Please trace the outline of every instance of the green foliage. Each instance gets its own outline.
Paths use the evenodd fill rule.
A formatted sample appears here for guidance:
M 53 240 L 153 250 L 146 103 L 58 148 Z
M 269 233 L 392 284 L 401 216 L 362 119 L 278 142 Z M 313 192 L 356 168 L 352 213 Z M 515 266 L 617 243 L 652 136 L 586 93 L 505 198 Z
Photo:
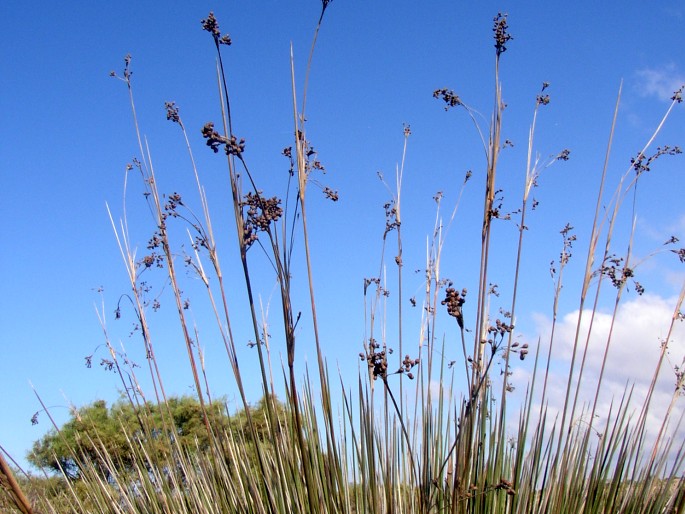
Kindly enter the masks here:
M 50 476 L 26 475 L 20 473 L 15 470 L 14 473 L 18 483 L 26 497 L 37 512 L 50 512 L 47 508 L 48 504 L 56 513 L 63 513 L 72 512 L 69 507 L 71 505 L 70 496 L 66 479 L 62 476 Z M 14 512 L 15 504 L 11 500 L 8 494 L 0 494 L 0 512 L 6 513 Z
M 112 481 L 112 472 L 131 472 L 136 466 L 137 453 L 131 450 L 131 445 L 136 444 L 144 447 L 150 462 L 167 460 L 175 449 L 193 452 L 208 451 L 214 436 L 219 440 L 227 433 L 242 434 L 246 429 L 246 417 L 243 410 L 229 417 L 222 402 L 215 402 L 207 407 L 207 414 L 213 433 L 211 437 L 204 424 L 202 410 L 196 398 L 186 396 L 169 398 L 166 404 L 158 405 L 151 402 L 136 407 L 123 399 L 108 408 L 105 401 L 99 400 L 74 412 L 70 420 L 57 431 L 53 429 L 35 444 L 27 459 L 37 467 L 66 475 L 70 479 L 81 479 L 84 462 L 94 466 L 107 481 Z M 267 427 L 264 419 L 264 400 L 254 410 L 255 425 L 261 439 L 266 440 Z M 284 413 L 284 406 L 276 400 L 279 410 Z

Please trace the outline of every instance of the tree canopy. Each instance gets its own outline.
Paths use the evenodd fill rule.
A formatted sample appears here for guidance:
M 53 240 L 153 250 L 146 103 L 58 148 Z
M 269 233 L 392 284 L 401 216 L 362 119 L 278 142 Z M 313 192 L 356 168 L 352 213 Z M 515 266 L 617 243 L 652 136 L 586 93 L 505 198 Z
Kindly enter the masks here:
M 70 419 L 58 431 L 53 429 L 34 444 L 27 457 L 30 463 L 42 469 L 64 474 L 71 479 L 80 479 L 85 464 L 94 466 L 105 479 L 110 480 L 113 472 L 125 472 L 135 468 L 136 461 L 145 465 L 166 461 L 174 450 L 194 452 L 206 450 L 211 443 L 210 435 L 204 423 L 201 406 L 196 398 L 186 396 L 169 398 L 166 404 L 147 403 L 137 406 L 122 400 L 109 406 L 103 399 L 74 411 Z M 227 434 L 240 435 L 248 433 L 247 418 L 243 409 L 230 417 L 223 402 L 215 402 L 206 407 L 213 438 L 219 441 Z M 267 432 L 265 400 L 263 398 L 251 411 L 258 438 L 263 441 Z M 284 413 L 285 407 L 276 400 L 276 409 L 279 414 Z

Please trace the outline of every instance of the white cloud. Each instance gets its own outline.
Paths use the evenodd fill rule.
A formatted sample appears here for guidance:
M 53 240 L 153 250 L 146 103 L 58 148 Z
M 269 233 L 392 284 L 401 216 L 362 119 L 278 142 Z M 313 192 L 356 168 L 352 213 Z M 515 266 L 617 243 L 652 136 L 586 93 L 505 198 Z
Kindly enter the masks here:
M 679 89 L 685 82 L 685 74 L 681 71 L 672 63 L 658 68 L 644 68 L 636 72 L 637 80 L 637 88 L 640 94 L 645 97 L 652 96 L 664 101 L 670 101 L 675 91 Z
M 644 402 L 660 358 L 662 341 L 667 337 L 676 302 L 674 298 L 668 299 L 655 295 L 645 294 L 622 304 L 615 320 L 597 403 L 595 429 L 602 431 L 613 402 L 614 412 L 626 388 L 634 387 L 631 406 L 628 412 L 637 417 Z M 592 331 L 587 340 L 591 313 L 587 310 L 582 318 L 575 374 L 572 389 L 573 394 L 577 383 L 577 374 L 586 340 L 589 341 L 585 367 L 579 389 L 578 406 L 573 418 L 573 422 L 589 422 L 588 412 L 581 416 L 583 406 L 591 405 L 594 399 L 604 359 L 604 354 L 611 325 L 611 312 L 595 312 Z M 675 376 L 674 365 L 682 366 L 685 355 L 685 322 L 678 321 L 672 334 L 658 375 L 651 402 L 646 430 L 647 440 L 653 440 L 660 428 L 666 412 L 674 397 Z M 548 408 L 548 419 L 553 419 L 563 408 L 578 316 L 578 310 L 559 318 L 555 334 L 553 357 L 547 394 Z M 685 427 L 677 428 L 676 424 L 685 409 L 685 395 L 676 398 L 669 429 L 676 442 L 685 439 Z M 536 321 L 543 340 L 548 342 L 551 324 L 549 319 L 539 316 Z M 541 354 L 546 356 L 547 349 L 544 345 Z

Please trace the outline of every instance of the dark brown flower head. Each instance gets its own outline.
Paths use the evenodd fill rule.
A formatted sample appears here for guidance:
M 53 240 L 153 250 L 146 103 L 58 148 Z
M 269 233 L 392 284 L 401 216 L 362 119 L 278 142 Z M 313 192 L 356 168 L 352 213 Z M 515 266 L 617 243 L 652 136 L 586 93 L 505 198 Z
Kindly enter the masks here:
M 125 63 L 125 66 L 123 74 L 124 74 L 124 79 L 129 80 L 132 75 L 132 73 L 130 70 L 130 63 L 132 58 L 131 54 L 127 54 L 124 59 Z
M 118 78 L 125 81 L 125 82 L 129 82 L 132 74 L 130 70 L 131 54 L 127 54 L 124 58 L 125 66 L 123 72 L 123 77 L 121 77 L 114 71 L 110 71 L 109 76 L 111 77 Z
M 222 36 L 220 31 L 218 22 L 213 12 L 210 11 L 209 16 L 205 19 L 201 20 L 203 30 L 207 31 L 211 33 L 217 45 L 221 44 L 230 45 L 232 44 L 231 37 L 227 34 Z
M 685 263 L 685 248 L 681 248 L 676 250 L 671 250 L 671 252 L 675 253 L 678 257 L 681 263 Z
M 564 149 L 558 154 L 556 158 L 557 160 L 568 161 L 569 159 L 570 154 L 570 150 L 568 149 Z
M 216 39 L 220 38 L 221 36 L 217 19 L 215 17 L 214 13 L 211 11 L 206 19 L 201 20 L 201 25 L 202 23 L 203 30 L 210 32 L 214 37 Z
M 244 198 L 242 202 L 242 206 L 247 208 L 244 226 L 243 241 L 246 247 L 250 247 L 258 238 L 258 232 L 265 232 L 270 230 L 270 226 L 281 218 L 283 211 L 280 205 L 281 201 L 278 197 L 264 198 L 260 192 L 255 193 L 249 192 Z
M 337 202 L 339 198 L 338 193 L 338 192 L 333 190 L 328 187 L 325 187 L 323 191 L 324 194 L 326 198 L 331 200 L 335 202 Z
M 631 159 L 631 165 L 635 170 L 637 175 L 651 171 L 651 163 L 663 155 L 678 155 L 682 153 L 682 150 L 677 146 L 671 147 L 667 145 L 663 147 L 658 147 L 656 152 L 652 156 L 648 157 L 641 153 L 639 153 L 637 157 Z
M 228 138 L 215 131 L 213 122 L 207 122 L 202 129 L 202 135 L 207 140 L 206 143 L 216 154 L 222 145 L 225 145 L 225 150 L 228 155 L 233 155 L 240 156 L 244 150 L 246 140 L 242 139 L 239 142 L 234 135 Z
M 493 19 L 494 23 L 493 29 L 495 42 L 496 53 L 498 58 L 506 50 L 506 44 L 514 38 L 508 33 L 507 14 L 499 12 L 495 18 Z
M 182 206 L 184 205 L 180 194 L 174 193 L 168 196 L 166 204 L 164 205 L 164 209 L 167 213 L 173 217 L 177 217 L 178 213 L 176 211 L 178 206 Z
M 401 223 L 398 218 L 398 214 L 397 207 L 394 201 L 384 204 L 385 215 L 386 219 L 386 225 L 384 235 L 384 239 L 388 233 L 400 227 Z
M 550 96 L 548 95 L 543 95 L 541 94 L 537 96 L 536 101 L 537 105 L 548 105 L 550 102 Z
M 244 151 L 245 147 L 245 139 L 241 138 L 239 141 L 235 136 L 231 136 L 226 144 L 225 149 L 227 155 L 234 155 L 240 157 Z
M 455 317 L 460 328 L 463 329 L 464 325 L 462 307 L 465 302 L 465 297 L 467 293 L 467 289 L 464 289 L 460 292 L 455 289 L 450 282 L 445 292 L 446 294 L 445 299 L 441 301 L 441 305 L 445 305 L 449 315 Z
M 181 124 L 179 113 L 179 110 L 174 101 L 170 102 L 165 102 L 166 116 L 169 121 L 176 123 Z
M 520 342 L 516 341 L 511 344 L 509 351 L 512 353 L 518 353 L 520 360 L 524 360 L 526 356 L 529 352 L 529 345 L 525 342 L 521 347 Z M 514 390 L 514 386 L 508 385 L 508 389 L 510 392 Z
M 563 249 L 560 255 L 559 263 L 563 266 L 567 264 L 572 256 L 572 252 L 573 244 L 576 241 L 577 237 L 576 235 L 572 233 L 574 227 L 567 223 L 567 224 L 560 232 L 563 238 Z
M 384 381 L 387 377 L 388 373 L 387 350 L 384 345 L 382 349 L 380 344 L 374 338 L 370 338 L 367 345 L 366 353 L 361 353 L 360 356 L 362 361 L 366 361 L 374 380 L 378 379 L 380 376 Z
M 138 263 L 139 266 L 143 266 L 146 268 L 151 268 L 154 264 L 158 268 L 162 268 L 163 266 L 164 259 L 163 255 L 153 252 L 152 253 L 143 257 Z
M 443 89 L 438 89 L 433 92 L 433 97 L 437 99 L 440 98 L 446 103 L 445 110 L 449 110 L 449 108 L 463 105 L 462 101 L 457 94 L 453 91 L 446 88 L 441 88 Z
M 626 265 L 623 258 L 613 255 L 608 257 L 596 273 L 608 277 L 611 281 L 613 286 L 618 289 L 621 289 L 627 285 L 629 279 L 633 282 L 636 292 L 640 295 L 644 294 L 645 289 L 635 278 L 635 274 L 634 269 Z

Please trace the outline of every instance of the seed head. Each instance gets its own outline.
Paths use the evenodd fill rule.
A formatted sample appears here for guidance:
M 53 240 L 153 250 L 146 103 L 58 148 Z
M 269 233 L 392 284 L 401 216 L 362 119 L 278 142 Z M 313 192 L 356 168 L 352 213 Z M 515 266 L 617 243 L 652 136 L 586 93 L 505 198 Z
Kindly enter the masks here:
M 211 33 L 217 45 L 221 44 L 230 45 L 232 44 L 231 37 L 227 34 L 222 36 L 220 31 L 218 22 L 214 15 L 211 11 L 206 19 L 201 20 L 203 30 L 207 31 Z
M 508 33 L 507 14 L 499 12 L 493 20 L 494 24 L 493 28 L 496 52 L 497 58 L 507 49 L 506 44 L 514 38 Z

